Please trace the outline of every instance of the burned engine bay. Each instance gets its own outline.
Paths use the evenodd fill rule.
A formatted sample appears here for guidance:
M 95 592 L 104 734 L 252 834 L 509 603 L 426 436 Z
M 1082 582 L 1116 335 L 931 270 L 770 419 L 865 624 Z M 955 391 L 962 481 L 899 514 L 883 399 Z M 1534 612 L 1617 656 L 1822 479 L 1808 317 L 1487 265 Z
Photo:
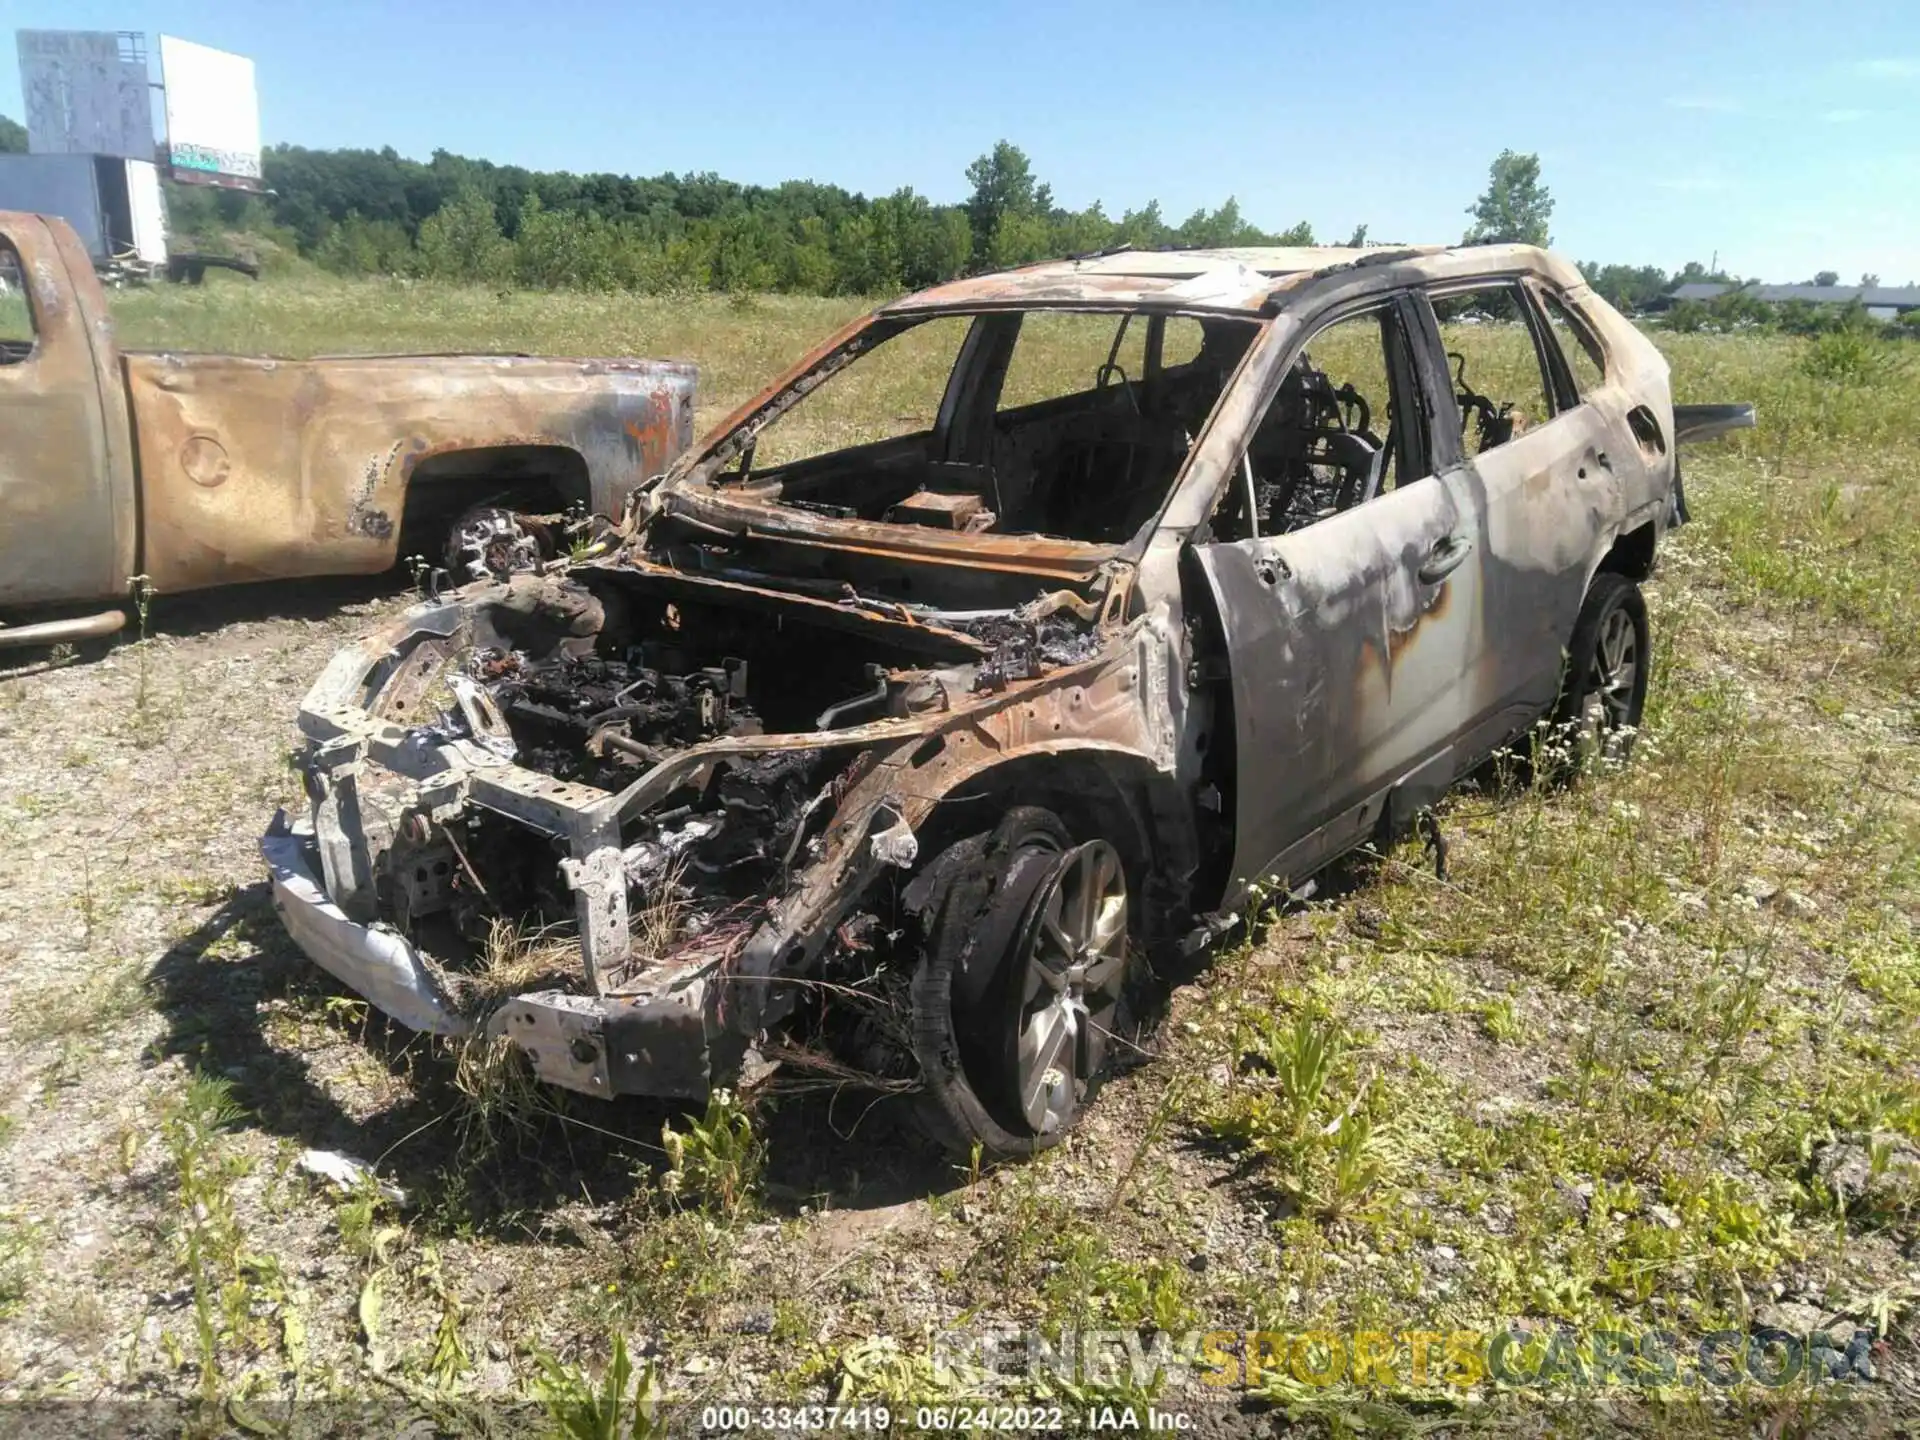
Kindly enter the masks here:
M 406 1023 L 450 1033 L 483 1025 L 518 1042 L 542 1077 L 590 1093 L 699 1094 L 736 1065 L 751 1039 L 795 1008 L 802 974 L 861 983 L 886 961 L 874 938 L 898 929 L 882 873 L 910 871 L 920 853 L 915 831 L 944 787 L 994 756 L 968 729 L 1060 732 L 1066 699 L 1024 700 L 1075 670 L 1099 670 L 1104 646 L 1092 601 L 1044 602 L 1020 610 L 947 615 L 767 593 L 630 563 L 521 574 L 429 604 L 337 656 L 302 708 L 312 835 L 289 834 L 317 855 L 326 897 L 345 920 L 385 936 L 382 960 L 425 1021 L 383 1004 Z M 1080 691 L 1077 717 L 1136 731 L 1139 694 Z M 378 1000 L 361 955 L 334 956 L 281 905 L 290 928 L 317 961 Z
M 450 701 L 415 731 L 426 739 L 466 741 L 556 782 L 616 794 L 675 757 L 704 744 L 802 732 L 823 734 L 855 724 L 934 710 L 947 703 L 947 683 L 934 674 L 863 658 L 863 646 L 832 642 L 808 624 L 737 608 L 668 601 L 640 609 L 613 588 L 526 575 L 513 577 L 490 617 L 496 630 L 448 657 L 435 645 L 415 665 L 397 664 L 377 684 L 370 709 L 378 716 L 414 709 L 419 681 L 437 664 Z M 810 822 L 819 822 L 851 759 L 839 746 L 739 752 L 678 775 L 659 803 L 621 824 L 622 855 L 635 913 L 665 907 L 721 912 L 762 897 L 801 856 Z M 426 856 L 402 841 L 389 856 L 390 893 L 375 892 L 405 923 L 434 937 L 425 921 L 449 915 L 460 941 L 482 945 L 500 920 L 546 928 L 571 922 L 576 907 L 561 867 L 567 847 L 529 845 L 525 828 L 483 811 L 444 828 L 439 852 Z M 429 876 L 445 875 L 445 885 L 425 891 L 418 880 L 424 858 Z

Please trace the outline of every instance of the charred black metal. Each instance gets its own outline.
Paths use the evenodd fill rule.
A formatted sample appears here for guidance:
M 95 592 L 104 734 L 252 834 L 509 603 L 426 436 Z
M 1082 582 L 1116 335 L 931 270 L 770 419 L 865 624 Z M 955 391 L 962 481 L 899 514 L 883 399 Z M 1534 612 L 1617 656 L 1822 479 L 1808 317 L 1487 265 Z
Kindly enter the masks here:
M 491 682 L 492 696 L 511 727 L 525 764 L 561 779 L 619 783 L 623 770 L 630 779 L 633 766 L 655 764 L 673 752 L 716 736 L 761 734 L 761 721 L 747 700 L 747 662 L 731 657 L 688 673 L 671 673 L 662 667 L 672 662 L 639 646 L 632 660 L 563 654 L 544 664 L 529 664 L 516 655 L 482 651 L 475 656 L 471 670 Z
M 1098 628 L 1090 623 L 1079 623 L 1057 614 L 1031 620 L 1023 613 L 994 616 L 965 624 L 966 632 L 994 646 L 986 662 L 979 667 L 974 684 L 974 693 L 998 693 L 1010 683 L 1036 678 L 1051 669 L 1083 663 L 1098 654 L 1103 642 Z
M 866 668 L 867 676 L 874 683 L 871 691 L 829 707 L 820 714 L 816 727 L 822 730 L 832 730 L 847 716 L 857 711 L 884 707 L 888 701 L 891 687 L 888 674 L 884 666 L 869 663 Z

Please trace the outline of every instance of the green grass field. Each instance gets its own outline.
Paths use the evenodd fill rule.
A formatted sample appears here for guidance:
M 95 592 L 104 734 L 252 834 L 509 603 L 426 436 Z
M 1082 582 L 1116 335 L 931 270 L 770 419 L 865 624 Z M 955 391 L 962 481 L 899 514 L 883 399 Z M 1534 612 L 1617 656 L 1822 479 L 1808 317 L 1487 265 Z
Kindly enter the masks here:
M 762 295 L 740 303 L 722 295 L 676 298 L 486 290 L 397 281 L 344 282 L 311 277 L 258 283 L 231 276 L 213 276 L 201 287 L 159 286 L 116 293 L 113 308 L 122 343 L 129 348 L 166 348 L 273 354 L 295 357 L 362 352 L 523 352 L 555 356 L 643 356 L 694 360 L 701 365 L 701 424 L 717 420 L 838 326 L 872 306 L 860 300 Z
M 968 1377 L 933 1372 L 932 1331 L 995 1322 L 1038 1331 L 1470 1331 L 1524 1325 L 1537 1337 L 1515 1368 L 1537 1378 L 1547 1335 L 1864 1327 L 1886 1342 L 1872 1386 L 1745 1385 L 1716 1407 L 1685 1386 L 1635 1390 L 1607 1418 L 1645 1432 L 1822 1433 L 1849 1404 L 1890 1421 L 1920 1399 L 1920 626 L 1920 346 L 1857 352 L 1779 336 L 1659 336 L 1681 400 L 1755 400 L 1759 430 L 1686 456 L 1695 524 L 1672 537 L 1650 589 L 1657 667 L 1636 759 L 1569 789 L 1457 794 L 1441 816 L 1453 862 L 1440 882 L 1413 846 L 1356 871 L 1334 898 L 1277 917 L 1178 992 L 1148 1061 L 1109 1087 L 1080 1134 L 1037 1162 L 989 1175 L 919 1171 L 826 1100 L 667 1118 L 679 1138 L 660 1154 L 660 1111 L 569 1103 L 489 1130 L 436 1050 L 389 1034 L 285 952 L 242 845 L 293 787 L 280 759 L 295 697 L 332 640 L 289 623 L 256 632 L 238 661 L 201 636 L 132 651 L 181 668 L 181 695 L 238 686 L 219 724 L 253 759 L 203 766 L 159 823 L 189 858 L 69 883 L 97 978 L 23 977 L 21 925 L 0 941 L 20 1062 L 0 1144 L 16 1177 L 0 1197 L 0 1395 L 380 1396 L 441 1417 L 503 1392 L 582 1402 L 621 1340 L 675 1397 L 905 1402 L 965 1396 Z M 250 285 L 217 276 L 204 287 L 125 292 L 113 304 L 126 345 L 282 352 L 481 349 L 680 356 L 703 366 L 703 418 L 728 410 L 862 305 L 856 301 L 596 298 L 298 280 Z M 0 682 L 12 770 L 0 770 L 0 838 L 24 854 L 47 848 L 76 781 L 198 735 L 189 705 L 123 653 L 119 680 L 80 668 Z M 1318 1386 L 1312 1359 L 1279 1361 L 1228 1394 L 1320 1433 L 1541 1432 L 1544 1389 L 1413 1377 Z M 50 1270 L 61 1208 L 106 1206 L 136 1298 L 94 1314 Z M 389 1152 L 415 1192 L 404 1210 L 369 1189 L 341 1196 L 289 1176 L 309 1108 L 341 1117 L 331 1143 Z M 218 1022 L 152 1073 L 135 1071 L 159 994 L 173 1035 L 248 974 L 264 989 L 230 1014 L 265 1033 L 251 1070 L 216 1065 Z M 199 926 L 229 888 L 244 920 L 207 949 L 223 963 L 181 1019 L 175 973 L 144 959 Z M 1058 1399 L 1209 1397 L 1118 1382 L 1040 1387 Z M 884 390 L 822 423 L 883 424 L 898 397 Z

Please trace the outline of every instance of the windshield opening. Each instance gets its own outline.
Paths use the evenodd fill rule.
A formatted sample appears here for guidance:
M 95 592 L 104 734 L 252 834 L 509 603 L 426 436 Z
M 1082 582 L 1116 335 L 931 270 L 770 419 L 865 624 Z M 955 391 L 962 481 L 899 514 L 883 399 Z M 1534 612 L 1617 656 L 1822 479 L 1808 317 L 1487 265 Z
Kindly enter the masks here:
M 1233 318 L 1040 309 L 975 315 L 942 315 L 907 324 L 826 377 L 758 431 L 716 483 L 748 489 L 756 500 L 834 518 L 979 534 L 1042 535 L 1100 544 L 1121 544 L 1157 513 L 1222 389 L 1257 332 L 1258 322 Z

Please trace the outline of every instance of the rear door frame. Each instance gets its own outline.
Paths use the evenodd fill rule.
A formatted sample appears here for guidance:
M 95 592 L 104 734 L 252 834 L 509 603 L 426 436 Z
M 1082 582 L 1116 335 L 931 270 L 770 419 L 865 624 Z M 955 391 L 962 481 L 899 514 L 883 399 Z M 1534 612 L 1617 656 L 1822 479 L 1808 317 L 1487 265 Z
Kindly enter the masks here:
M 1460 741 L 1466 767 L 1527 730 L 1552 703 L 1558 691 L 1568 640 L 1593 571 L 1618 532 L 1623 490 L 1613 464 L 1605 411 L 1581 401 L 1570 404 L 1554 354 L 1557 349 L 1531 289 L 1531 272 L 1502 272 L 1458 277 L 1417 285 L 1410 292 L 1431 361 L 1443 369 L 1452 398 L 1452 374 L 1432 300 L 1473 290 L 1506 289 L 1515 296 L 1551 413 L 1538 424 L 1485 454 L 1469 454 L 1459 404 L 1451 403 L 1438 425 L 1458 449 L 1463 478 L 1475 497 L 1484 544 L 1479 564 L 1478 651 L 1468 680 L 1476 716 Z
M 1669 508 L 1668 489 L 1659 470 L 1672 464 L 1670 444 L 1653 409 L 1625 389 L 1616 364 L 1588 317 L 1561 287 L 1545 276 L 1529 274 L 1522 285 L 1536 317 L 1538 341 L 1547 353 L 1548 363 L 1569 407 L 1590 403 L 1599 413 L 1612 441 L 1603 452 L 1621 481 L 1620 531 L 1663 520 Z M 1563 310 L 1573 328 L 1582 331 L 1601 350 L 1601 384 L 1583 393 L 1545 307 L 1549 298 Z

